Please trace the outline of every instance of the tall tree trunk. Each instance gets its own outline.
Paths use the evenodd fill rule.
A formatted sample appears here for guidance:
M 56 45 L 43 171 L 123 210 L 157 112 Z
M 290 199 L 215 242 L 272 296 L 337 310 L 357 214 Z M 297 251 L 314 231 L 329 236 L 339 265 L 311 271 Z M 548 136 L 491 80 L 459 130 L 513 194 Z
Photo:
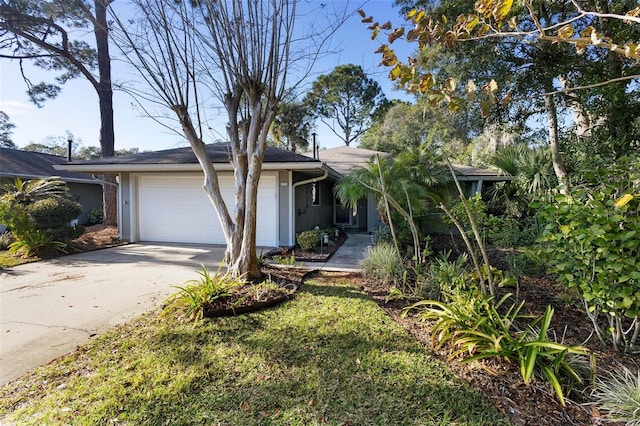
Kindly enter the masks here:
M 99 137 L 102 157 L 114 157 L 115 149 L 113 99 L 113 94 L 111 78 L 111 63 L 108 42 L 107 8 L 112 0 L 95 0 L 95 19 L 94 28 L 98 57 L 99 84 L 96 88 L 99 100 L 99 105 L 101 124 Z M 117 225 L 117 188 L 115 176 L 104 176 L 103 193 L 103 222 L 108 225 Z
M 547 94 L 545 96 L 545 105 L 547 109 L 548 117 L 549 137 L 553 168 L 560 185 L 560 192 L 566 195 L 569 195 L 570 187 L 569 179 L 559 146 L 558 123 L 557 110 L 553 95 Z M 548 90 L 549 93 L 552 90 Z

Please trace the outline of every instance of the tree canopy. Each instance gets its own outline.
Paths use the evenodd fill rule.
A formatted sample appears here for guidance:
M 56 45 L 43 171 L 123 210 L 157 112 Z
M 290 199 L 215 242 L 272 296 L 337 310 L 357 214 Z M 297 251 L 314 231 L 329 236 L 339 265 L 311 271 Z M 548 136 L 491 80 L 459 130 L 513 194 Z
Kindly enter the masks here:
M 98 96 L 101 124 L 99 134 L 101 152 L 103 157 L 113 156 L 115 147 L 112 80 L 111 75 L 111 58 L 109 52 L 109 26 L 107 20 L 107 8 L 113 0 L 96 0 L 92 3 L 88 0 L 1 0 L 0 5 L 0 58 L 15 60 L 19 61 L 30 99 L 40 107 L 46 99 L 59 95 L 61 85 L 74 78 L 83 77 L 92 85 Z M 103 188 L 104 223 L 114 225 L 117 221 L 117 196 L 115 185 L 105 184 Z M 61 73 L 55 78 L 57 84 L 42 82 L 33 84 L 22 65 L 24 61 L 30 61 L 34 66 L 47 70 Z M 87 30 L 92 30 L 95 37 L 95 47 L 86 42 L 84 38 Z M 114 177 L 104 176 L 104 180 L 116 182 Z
M 337 66 L 331 73 L 319 76 L 313 84 L 312 89 L 304 99 L 314 115 L 324 123 L 348 146 L 362 135 L 372 125 L 372 119 L 378 108 L 387 106 L 386 99 L 378 83 L 365 75 L 362 67 L 351 64 Z
M 408 30 L 401 26 L 393 28 L 390 22 L 379 24 L 362 12 L 363 22 L 368 25 L 374 38 L 382 32 L 387 33 L 388 44 L 383 44 L 378 51 L 382 56 L 382 64 L 391 67 L 390 78 L 411 91 L 425 94 L 433 104 L 443 104 L 456 111 L 470 104 L 478 105 L 482 115 L 497 123 L 508 122 L 524 131 L 538 115 L 547 115 L 547 139 L 550 144 L 555 172 L 563 188 L 569 188 L 569 177 L 566 164 L 568 122 L 583 130 L 580 135 L 572 130 L 573 141 L 578 140 L 581 147 L 591 147 L 591 158 L 616 158 L 633 148 L 640 139 L 637 117 L 640 109 L 637 80 L 640 73 L 636 41 L 640 35 L 640 9 L 625 1 L 572 3 L 541 1 L 527 1 L 522 4 L 499 0 L 486 0 L 481 2 L 429 1 L 399 1 L 405 6 L 406 20 L 412 26 Z M 405 63 L 398 59 L 389 45 L 401 38 L 417 44 L 419 54 Z M 438 65 L 446 56 L 438 55 L 435 62 L 426 60 L 434 49 L 452 53 L 460 66 L 452 72 Z
M 11 148 L 17 148 L 11 137 L 15 124 L 11 122 L 9 117 L 4 111 L 0 111 L 0 147 Z
M 280 103 L 277 114 L 272 125 L 271 132 L 276 146 L 295 152 L 299 149 L 304 151 L 308 150 L 310 133 L 314 126 L 312 119 L 312 115 L 309 110 L 308 105 L 303 102 L 294 100 L 287 100 Z

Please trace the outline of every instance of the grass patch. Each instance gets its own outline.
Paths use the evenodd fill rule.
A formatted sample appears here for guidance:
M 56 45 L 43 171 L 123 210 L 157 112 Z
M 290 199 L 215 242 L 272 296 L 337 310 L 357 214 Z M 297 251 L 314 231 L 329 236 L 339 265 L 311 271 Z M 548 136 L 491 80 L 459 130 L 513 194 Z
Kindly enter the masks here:
M 175 424 L 272 425 L 370 424 L 391 425 L 491 425 L 508 423 L 485 399 L 451 374 L 444 364 L 433 358 L 399 325 L 390 318 L 364 293 L 346 283 L 319 277 L 305 284 L 295 298 L 275 309 L 244 316 L 206 320 L 194 326 L 152 314 L 145 315 L 98 338 L 73 354 L 58 360 L 0 389 L 0 418 L 20 424 L 108 424 L 139 425 Z
M 33 262 L 41 260 L 36 257 L 27 257 L 27 258 L 20 256 L 11 255 L 8 251 L 4 250 L 0 252 L 0 269 L 8 268 L 19 265 Z

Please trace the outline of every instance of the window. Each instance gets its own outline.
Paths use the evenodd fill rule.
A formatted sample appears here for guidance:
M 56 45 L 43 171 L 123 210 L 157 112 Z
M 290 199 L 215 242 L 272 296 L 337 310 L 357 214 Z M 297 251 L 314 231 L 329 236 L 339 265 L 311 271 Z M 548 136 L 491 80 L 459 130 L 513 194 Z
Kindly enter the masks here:
M 314 181 L 311 185 L 311 197 L 312 205 L 315 206 L 319 206 L 320 204 L 320 183 Z

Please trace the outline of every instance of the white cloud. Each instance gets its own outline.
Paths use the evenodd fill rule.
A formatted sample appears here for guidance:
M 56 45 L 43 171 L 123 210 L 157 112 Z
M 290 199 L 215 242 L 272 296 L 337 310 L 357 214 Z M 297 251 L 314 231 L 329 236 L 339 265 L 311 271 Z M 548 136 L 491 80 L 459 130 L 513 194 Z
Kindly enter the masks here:
M 0 100 L 0 110 L 5 112 L 10 118 L 33 113 L 37 108 L 35 105 L 28 102 L 15 100 Z

